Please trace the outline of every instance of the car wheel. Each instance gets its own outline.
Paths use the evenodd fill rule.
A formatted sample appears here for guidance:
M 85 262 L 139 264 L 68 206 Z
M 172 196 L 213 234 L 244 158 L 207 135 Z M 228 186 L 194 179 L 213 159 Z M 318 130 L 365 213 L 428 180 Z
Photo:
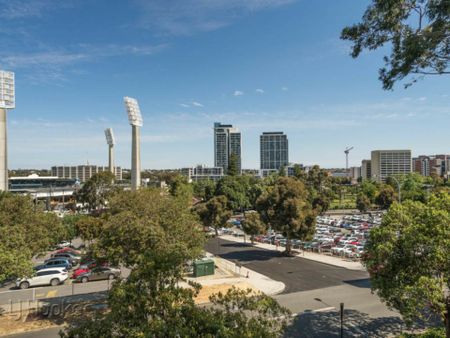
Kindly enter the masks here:
M 111 280 L 115 279 L 115 275 L 114 274 L 110 274 L 108 277 L 109 280 Z
M 21 284 L 20 282 L 20 286 L 19 284 L 20 289 L 25 289 L 29 288 L 30 284 L 27 282 L 22 282 Z
M 59 279 L 55 278 L 51 280 L 50 283 L 51 286 L 55 286 L 59 285 L 60 282 Z
M 88 277 L 82 277 L 81 280 L 82 283 L 84 283 L 88 282 Z

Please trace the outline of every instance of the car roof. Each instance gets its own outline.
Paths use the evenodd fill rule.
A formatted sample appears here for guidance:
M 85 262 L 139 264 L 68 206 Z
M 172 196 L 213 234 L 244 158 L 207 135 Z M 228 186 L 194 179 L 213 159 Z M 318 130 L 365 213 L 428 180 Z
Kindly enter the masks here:
M 40 272 L 54 270 L 65 270 L 65 268 L 63 267 L 51 267 L 49 268 L 45 268 L 38 271 Z
M 66 261 L 68 264 L 69 262 L 68 258 L 60 257 L 52 257 L 54 258 L 50 258 L 46 260 L 45 261 L 45 262 L 58 261 Z

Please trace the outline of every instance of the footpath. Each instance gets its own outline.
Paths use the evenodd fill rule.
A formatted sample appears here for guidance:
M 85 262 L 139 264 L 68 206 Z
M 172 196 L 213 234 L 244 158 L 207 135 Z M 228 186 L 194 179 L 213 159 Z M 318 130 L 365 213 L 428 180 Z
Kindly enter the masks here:
M 349 259 L 322 254 L 305 251 L 302 251 L 295 255 L 295 256 L 315 261 L 326 264 L 344 268 L 351 270 L 355 270 L 366 271 L 363 265 L 358 261 L 353 261 Z M 247 238 L 247 240 L 242 237 L 237 237 L 230 235 L 223 235 L 219 238 L 230 241 L 241 243 L 245 243 L 260 248 L 268 250 L 280 251 L 281 252 L 285 250 L 285 248 L 280 246 L 276 247 L 275 245 L 263 243 L 255 242 L 253 245 Z

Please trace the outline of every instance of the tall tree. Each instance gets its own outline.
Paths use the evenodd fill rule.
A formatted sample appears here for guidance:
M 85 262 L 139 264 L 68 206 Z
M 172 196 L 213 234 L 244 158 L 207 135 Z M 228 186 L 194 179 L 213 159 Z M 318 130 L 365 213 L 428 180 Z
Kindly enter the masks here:
M 395 200 L 396 199 L 396 195 L 394 189 L 389 185 L 383 185 L 380 189 L 375 199 L 375 203 L 382 209 L 388 209 Z
M 449 66 L 450 56 L 450 2 L 446 0 L 372 0 L 371 4 L 367 9 L 360 23 L 344 28 L 341 34 L 341 39 L 353 41 L 351 56 L 355 58 L 359 56 L 364 49 L 374 50 L 382 47 L 387 44 L 391 47 L 391 54 L 384 57 L 385 66 L 379 70 L 379 77 L 383 84 L 384 89 L 392 89 L 395 82 L 400 81 L 409 75 L 418 76 L 441 74 L 450 74 Z M 406 86 L 410 85 L 418 79 L 413 78 Z
M 216 237 L 218 234 L 218 229 L 226 226 L 227 222 L 232 215 L 232 211 L 228 207 L 228 202 L 226 196 L 220 195 L 222 196 L 216 196 L 212 198 L 208 201 L 197 206 L 196 210 L 202 222 L 205 227 L 212 227 L 215 229 Z
M 95 210 L 102 207 L 106 206 L 107 197 L 112 191 L 113 187 L 113 183 L 115 176 L 110 172 L 106 171 L 94 175 L 87 181 L 84 184 L 81 189 L 77 193 L 77 197 L 76 195 L 78 201 L 87 205 L 89 210 Z
M 181 200 L 188 206 L 192 205 L 193 192 L 193 188 L 192 184 L 190 184 L 185 176 L 179 175 L 175 175 L 171 180 L 169 186 L 169 190 L 171 194 L 175 197 L 180 199 Z
M 254 242 L 254 236 L 266 233 L 267 231 L 267 227 L 262 220 L 260 214 L 257 212 L 251 211 L 253 212 L 247 212 L 244 214 L 244 218 L 241 223 L 242 224 L 242 228 L 245 233 L 251 236 L 250 238 L 252 243 Z
M 207 201 L 213 197 L 216 189 L 216 182 L 212 180 L 200 180 L 193 183 L 193 190 L 194 196 L 201 199 L 205 201 Z
M 238 157 L 236 154 L 232 153 L 229 158 L 229 162 L 226 174 L 230 176 L 236 176 L 240 175 L 238 163 Z
M 62 224 L 60 219 L 54 213 L 45 213 L 40 210 L 35 210 L 32 199 L 27 196 L 15 195 L 3 192 L 0 195 L 0 281 L 12 277 L 21 277 L 25 275 L 31 275 L 32 271 L 32 265 L 31 258 L 36 255 L 40 254 L 49 249 L 49 247 L 69 237 L 67 230 Z
M 249 177 L 245 176 L 224 176 L 217 184 L 215 194 L 217 196 L 223 195 L 227 197 L 228 208 L 232 210 L 240 210 L 249 208 L 251 204 L 250 203 L 249 196 L 250 190 Z
M 286 249 L 286 254 L 291 254 L 291 239 L 307 240 L 314 234 L 317 211 L 313 209 L 311 202 L 309 199 L 308 192 L 303 183 L 293 178 L 285 177 L 280 177 L 275 186 L 270 187 L 257 201 L 257 209 L 264 221 L 275 230 L 282 233 L 287 238 Z
M 447 328 L 447 337 L 450 337 L 450 266 L 449 262 L 450 244 L 450 196 L 446 193 L 437 196 L 433 196 L 427 204 L 419 202 L 407 201 L 403 204 L 393 204 L 383 219 L 381 226 L 373 229 L 366 245 L 366 253 L 363 260 L 370 274 L 372 288 L 388 305 L 397 309 L 409 323 L 418 318 L 426 320 L 430 312 L 441 317 Z
M 371 206 L 371 202 L 369 198 L 365 194 L 361 193 L 359 193 L 356 198 L 356 206 L 359 211 L 365 213 L 363 212 L 367 212 L 370 208 Z

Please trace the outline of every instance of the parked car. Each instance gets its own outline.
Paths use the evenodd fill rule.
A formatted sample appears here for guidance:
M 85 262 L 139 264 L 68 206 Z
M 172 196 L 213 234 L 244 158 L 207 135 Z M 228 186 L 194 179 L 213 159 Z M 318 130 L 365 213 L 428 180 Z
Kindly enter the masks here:
M 101 280 L 105 280 L 107 279 L 112 280 L 116 278 L 120 275 L 120 270 L 115 268 L 107 267 L 97 267 L 85 273 L 79 275 L 76 279 L 76 280 L 80 282 L 85 283 L 89 281 Z
M 63 252 L 65 253 L 57 253 L 52 255 L 52 258 L 66 258 L 72 265 L 73 266 L 77 265 L 80 262 L 81 258 L 81 257 L 68 252 Z
M 22 289 L 26 289 L 32 286 L 36 286 L 49 285 L 54 286 L 58 285 L 63 282 L 68 278 L 68 274 L 66 269 L 62 268 L 54 267 L 56 268 L 47 268 L 37 271 L 33 277 L 27 278 L 20 278 L 16 280 L 16 287 Z
M 85 274 L 91 271 L 90 270 L 87 266 L 80 266 L 79 268 L 74 271 L 71 278 L 73 279 L 77 279 L 80 275 Z
M 72 253 L 75 255 L 81 255 L 81 252 L 78 250 L 74 249 L 71 247 L 66 247 L 55 251 L 54 253 L 56 254 L 57 253 L 63 253 L 67 252 Z
M 67 241 L 64 241 L 62 242 L 58 244 L 57 243 L 57 248 L 62 249 L 62 248 L 69 247 L 71 243 Z
M 44 264 L 36 266 L 34 269 L 37 271 L 37 270 L 41 270 L 46 268 L 50 268 L 61 267 L 67 269 L 65 270 L 69 270 L 73 267 L 71 263 L 68 259 L 64 258 L 52 258 L 45 261 Z

